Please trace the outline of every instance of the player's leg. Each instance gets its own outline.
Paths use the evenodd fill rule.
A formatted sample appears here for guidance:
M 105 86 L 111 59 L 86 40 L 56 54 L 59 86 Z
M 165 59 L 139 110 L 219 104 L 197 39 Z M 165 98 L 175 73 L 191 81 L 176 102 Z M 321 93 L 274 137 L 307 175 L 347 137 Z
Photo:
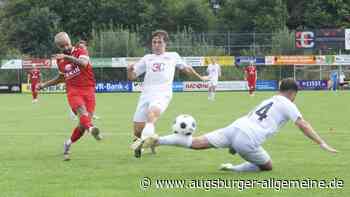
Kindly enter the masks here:
M 134 121 L 141 122 L 145 122 L 144 126 L 141 132 L 141 137 L 134 141 L 134 143 L 130 147 L 134 150 L 134 154 L 136 158 L 141 156 L 141 149 L 143 145 L 145 137 L 146 138 L 155 135 L 155 124 L 159 118 L 161 114 L 165 111 L 169 103 L 171 98 L 166 96 L 162 97 L 161 97 L 149 99 L 144 99 L 143 101 L 141 98 L 137 108 L 137 112 L 136 112 L 134 117 Z M 152 153 L 155 153 L 155 146 L 150 146 Z
M 215 99 L 215 83 L 213 82 L 208 83 L 210 84 L 209 87 L 208 96 L 208 100 L 214 101 Z
M 69 160 L 70 149 L 71 145 L 77 141 L 83 136 L 85 129 L 80 125 L 78 125 L 73 131 L 70 138 L 64 142 L 64 160 Z
M 165 136 L 159 137 L 155 135 L 154 136 L 150 136 L 145 139 L 143 145 L 141 145 L 145 147 L 154 146 L 176 146 L 193 149 L 198 150 L 211 148 L 215 147 L 216 148 L 225 148 L 229 147 L 231 143 L 229 139 L 225 133 L 231 127 L 227 127 L 225 128 L 219 129 L 198 137 L 192 137 L 192 135 L 173 134 Z
M 151 136 L 155 134 L 155 124 L 159 118 L 161 114 L 165 109 L 157 104 L 156 105 L 150 104 L 150 106 L 147 113 L 147 120 L 143 129 L 141 135 L 140 143 L 142 143 L 142 140 L 149 136 Z M 151 146 L 151 151 L 154 155 L 156 153 L 155 148 L 155 146 Z
M 248 80 L 249 95 L 252 96 L 254 95 L 254 84 L 253 80 Z
M 134 137 L 132 146 L 136 143 L 140 143 L 140 141 L 143 128 L 144 129 L 147 119 L 147 113 L 148 101 L 144 98 L 141 96 L 138 103 L 133 119 L 133 129 Z M 137 158 L 141 157 L 141 148 L 139 149 L 134 149 L 134 156 Z
M 140 138 L 141 138 L 142 131 L 144 128 L 146 123 L 144 122 L 135 122 L 134 120 L 133 125 L 134 133 L 134 137 L 135 139 Z
M 216 88 L 216 84 L 217 83 L 213 84 L 212 89 L 212 100 L 215 100 Z
M 229 163 L 225 164 L 222 164 L 220 168 L 221 170 L 232 171 L 242 172 L 257 171 L 267 171 L 272 170 L 272 162 L 270 157 L 268 153 L 259 145 L 253 142 L 251 138 L 246 134 L 243 132 L 239 130 L 237 130 L 232 142 L 232 149 L 234 149 L 241 157 L 247 161 L 243 163 L 238 165 L 234 165 Z
M 170 97 L 158 97 L 160 98 L 153 99 L 149 104 L 146 112 L 147 118 L 145 126 L 142 131 L 141 138 L 143 138 L 143 139 L 148 136 L 155 134 L 155 124 L 158 120 L 163 112 L 166 110 L 168 105 L 170 101 Z
M 132 147 L 133 145 L 133 144 L 138 142 L 141 143 L 140 141 L 141 137 L 142 131 L 144 128 L 146 123 L 144 122 L 138 122 L 134 120 L 133 125 L 134 133 L 134 137 Z M 134 156 L 137 158 L 141 157 L 141 150 L 142 152 L 141 148 L 139 149 L 134 149 Z
M 213 91 L 211 82 L 209 82 L 208 93 L 208 100 L 212 100 L 212 97 Z
M 142 130 L 144 129 L 147 119 L 147 110 L 149 102 L 147 99 L 141 96 L 139 100 L 137 105 L 136 110 L 133 117 L 133 126 L 134 138 L 136 139 L 141 138 Z
M 89 130 L 92 132 L 96 132 L 92 124 L 91 119 L 85 105 L 85 102 L 83 96 L 75 95 L 67 95 L 68 98 L 68 102 L 72 110 L 79 118 L 79 125 L 75 128 L 73 129 L 72 134 L 70 138 L 64 142 L 64 158 L 65 160 L 69 160 L 69 150 L 72 144 L 79 140 L 83 135 L 85 131 L 85 130 Z
M 32 102 L 35 103 L 38 101 L 37 98 L 37 93 L 38 95 L 36 87 L 38 85 L 35 83 L 31 83 L 32 98 Z
M 145 137 L 153 135 L 155 132 L 155 124 L 159 118 L 162 112 L 162 110 L 160 106 L 156 105 L 153 105 L 149 107 L 147 114 L 147 120 L 145 124 L 145 126 L 142 131 L 141 138 L 145 138 Z
M 92 124 L 93 115 L 95 111 L 96 102 L 95 97 L 95 93 L 93 92 L 90 93 L 84 96 L 84 100 L 87 112 L 88 112 L 88 116 L 93 127 L 89 128 L 89 131 L 96 140 L 102 140 L 103 138 L 103 137 L 99 129 L 100 128 L 98 128 Z
M 336 91 L 337 89 L 337 82 L 338 81 L 334 80 L 333 79 L 332 86 L 333 91 Z
M 247 80 L 248 86 L 248 92 L 250 96 L 252 93 L 251 89 L 252 91 L 252 88 L 251 81 L 249 80 Z
M 192 149 L 198 150 L 211 148 L 213 147 L 208 140 L 206 136 L 191 137 L 193 136 L 189 135 L 190 136 L 180 134 L 173 134 L 169 135 L 163 136 L 160 137 L 156 135 L 148 136 L 144 139 L 142 144 L 139 145 L 142 146 L 138 148 L 140 148 L 144 147 L 145 148 L 159 146 L 174 146 Z
M 70 119 L 75 121 L 75 120 L 79 119 L 78 118 L 75 112 L 73 112 L 73 111 L 70 107 L 69 109 L 69 113 Z

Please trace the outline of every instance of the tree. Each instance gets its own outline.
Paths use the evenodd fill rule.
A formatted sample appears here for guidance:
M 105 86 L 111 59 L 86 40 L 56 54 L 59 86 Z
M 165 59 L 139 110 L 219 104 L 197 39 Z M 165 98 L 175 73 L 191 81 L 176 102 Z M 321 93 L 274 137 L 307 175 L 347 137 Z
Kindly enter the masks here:
M 342 28 L 350 26 L 350 22 L 346 16 L 350 16 L 350 1 L 342 0 L 312 0 L 314 1 L 304 0 L 298 1 L 288 0 L 287 2 L 288 10 L 290 14 L 287 24 L 290 29 L 310 29 L 333 28 Z
M 201 0 L 188 0 L 178 9 L 178 13 L 176 19 L 177 26 L 181 28 L 188 27 L 195 31 L 196 32 L 205 32 L 210 31 L 211 26 L 212 28 L 212 23 L 215 21 L 214 16 L 209 6 L 207 1 L 204 1 L 207 3 L 205 3 Z
M 50 11 L 48 7 L 41 8 L 33 7 L 29 12 L 27 16 L 21 20 L 16 20 L 12 22 L 9 29 L 10 31 L 7 36 L 10 46 L 14 47 L 18 47 L 22 52 L 22 53 L 29 54 L 33 56 L 48 56 L 55 51 L 55 47 L 53 43 L 54 39 L 54 35 L 58 32 L 58 28 L 59 18 L 55 13 Z
M 6 2 L 2 11 L 2 16 L 0 22 L 3 32 L 2 30 L 3 37 L 6 41 L 6 47 L 11 48 L 17 49 L 23 53 L 28 54 L 35 56 L 47 56 L 53 52 L 55 48 L 53 45 L 53 37 L 58 30 L 58 27 L 60 19 L 55 12 L 51 11 L 48 7 L 43 7 L 41 8 L 34 6 L 34 1 L 16 0 Z
M 281 0 L 266 0 L 262 1 L 248 0 L 225 0 L 221 9 L 218 16 L 219 24 L 219 30 L 223 31 L 246 32 L 273 32 L 283 28 L 285 26 L 288 14 L 286 4 Z

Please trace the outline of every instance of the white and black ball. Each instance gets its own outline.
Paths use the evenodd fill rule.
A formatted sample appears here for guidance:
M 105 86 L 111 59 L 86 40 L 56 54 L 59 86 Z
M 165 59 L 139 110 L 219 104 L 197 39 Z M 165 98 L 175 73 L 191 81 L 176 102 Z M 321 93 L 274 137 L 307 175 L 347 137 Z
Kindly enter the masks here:
M 177 116 L 173 124 L 172 128 L 174 133 L 185 135 L 192 135 L 196 130 L 196 122 L 194 118 L 190 115 L 186 114 L 182 114 L 178 116 Z

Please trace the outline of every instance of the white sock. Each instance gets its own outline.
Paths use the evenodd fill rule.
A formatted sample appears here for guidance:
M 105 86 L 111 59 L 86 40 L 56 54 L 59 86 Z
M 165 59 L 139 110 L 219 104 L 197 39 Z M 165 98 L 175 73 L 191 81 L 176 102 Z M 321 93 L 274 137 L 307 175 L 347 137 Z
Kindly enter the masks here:
M 159 145 L 165 145 L 180 146 L 188 148 L 190 148 L 192 144 L 192 137 L 191 135 L 187 136 L 179 134 L 171 134 L 173 135 L 169 135 L 161 137 L 160 137 L 158 141 Z
M 208 92 L 208 100 L 213 100 L 213 92 Z
M 243 163 L 238 165 L 233 166 L 233 168 L 231 168 L 235 171 L 240 172 L 253 172 L 260 171 L 260 168 L 256 165 L 252 163 L 248 162 Z
M 68 139 L 66 142 L 66 143 L 69 147 L 72 143 L 71 139 Z
M 143 130 L 142 129 L 142 133 L 141 138 L 143 139 L 148 136 L 150 136 L 155 133 L 155 127 L 153 123 L 146 123 L 146 124 Z

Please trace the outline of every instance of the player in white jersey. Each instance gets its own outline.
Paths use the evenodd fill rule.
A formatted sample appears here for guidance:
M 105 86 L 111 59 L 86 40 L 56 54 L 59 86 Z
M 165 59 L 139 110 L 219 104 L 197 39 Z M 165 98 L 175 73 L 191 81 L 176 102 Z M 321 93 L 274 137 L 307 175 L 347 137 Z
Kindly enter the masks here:
M 339 85 L 341 90 L 344 90 L 344 88 L 347 84 L 348 86 L 348 82 L 345 81 L 346 76 L 345 76 L 344 72 L 341 71 L 339 75 Z
M 209 81 L 208 83 L 209 87 L 208 92 L 208 100 L 210 100 L 214 101 L 215 99 L 215 95 L 216 87 L 218 83 L 218 80 L 221 75 L 221 70 L 220 65 L 219 65 L 214 57 L 211 57 L 210 60 L 211 60 L 211 64 L 209 64 L 207 70 L 208 76 L 207 76 Z
M 168 39 L 167 31 L 159 30 L 152 34 L 152 49 L 153 53 L 145 55 L 142 59 L 135 64 L 128 67 L 128 76 L 129 80 L 133 80 L 144 73 L 145 73 L 143 88 L 133 120 L 134 122 L 134 135 L 136 138 L 133 146 L 137 146 L 138 143 L 147 136 L 154 134 L 155 130 L 155 124 L 161 115 L 166 109 L 172 97 L 172 86 L 175 70 L 176 67 L 190 74 L 194 75 L 203 80 L 201 76 L 190 66 L 186 64 L 176 52 L 166 52 L 166 46 Z M 141 149 L 135 149 L 135 157 L 141 157 Z M 151 152 L 155 152 L 153 148 Z
M 180 146 L 193 149 L 222 148 L 229 148 L 231 154 L 237 153 L 248 162 L 238 165 L 226 164 L 222 164 L 220 168 L 222 170 L 243 172 L 244 171 L 265 171 L 272 170 L 272 162 L 270 156 L 262 147 L 263 142 L 268 138 L 275 134 L 289 120 L 293 121 L 296 126 L 309 138 L 316 143 L 323 149 L 336 154 L 337 151 L 331 147 L 315 132 L 310 124 L 304 119 L 296 106 L 293 102 L 297 94 L 298 88 L 297 83 L 292 79 L 283 79 L 280 85 L 280 90 L 278 94 L 264 101 L 247 115 L 240 118 L 228 126 L 214 131 L 198 137 L 187 136 L 179 134 L 174 134 L 161 137 L 154 135 L 146 138 L 143 142 L 141 146 L 145 147 L 159 145 L 167 145 Z

